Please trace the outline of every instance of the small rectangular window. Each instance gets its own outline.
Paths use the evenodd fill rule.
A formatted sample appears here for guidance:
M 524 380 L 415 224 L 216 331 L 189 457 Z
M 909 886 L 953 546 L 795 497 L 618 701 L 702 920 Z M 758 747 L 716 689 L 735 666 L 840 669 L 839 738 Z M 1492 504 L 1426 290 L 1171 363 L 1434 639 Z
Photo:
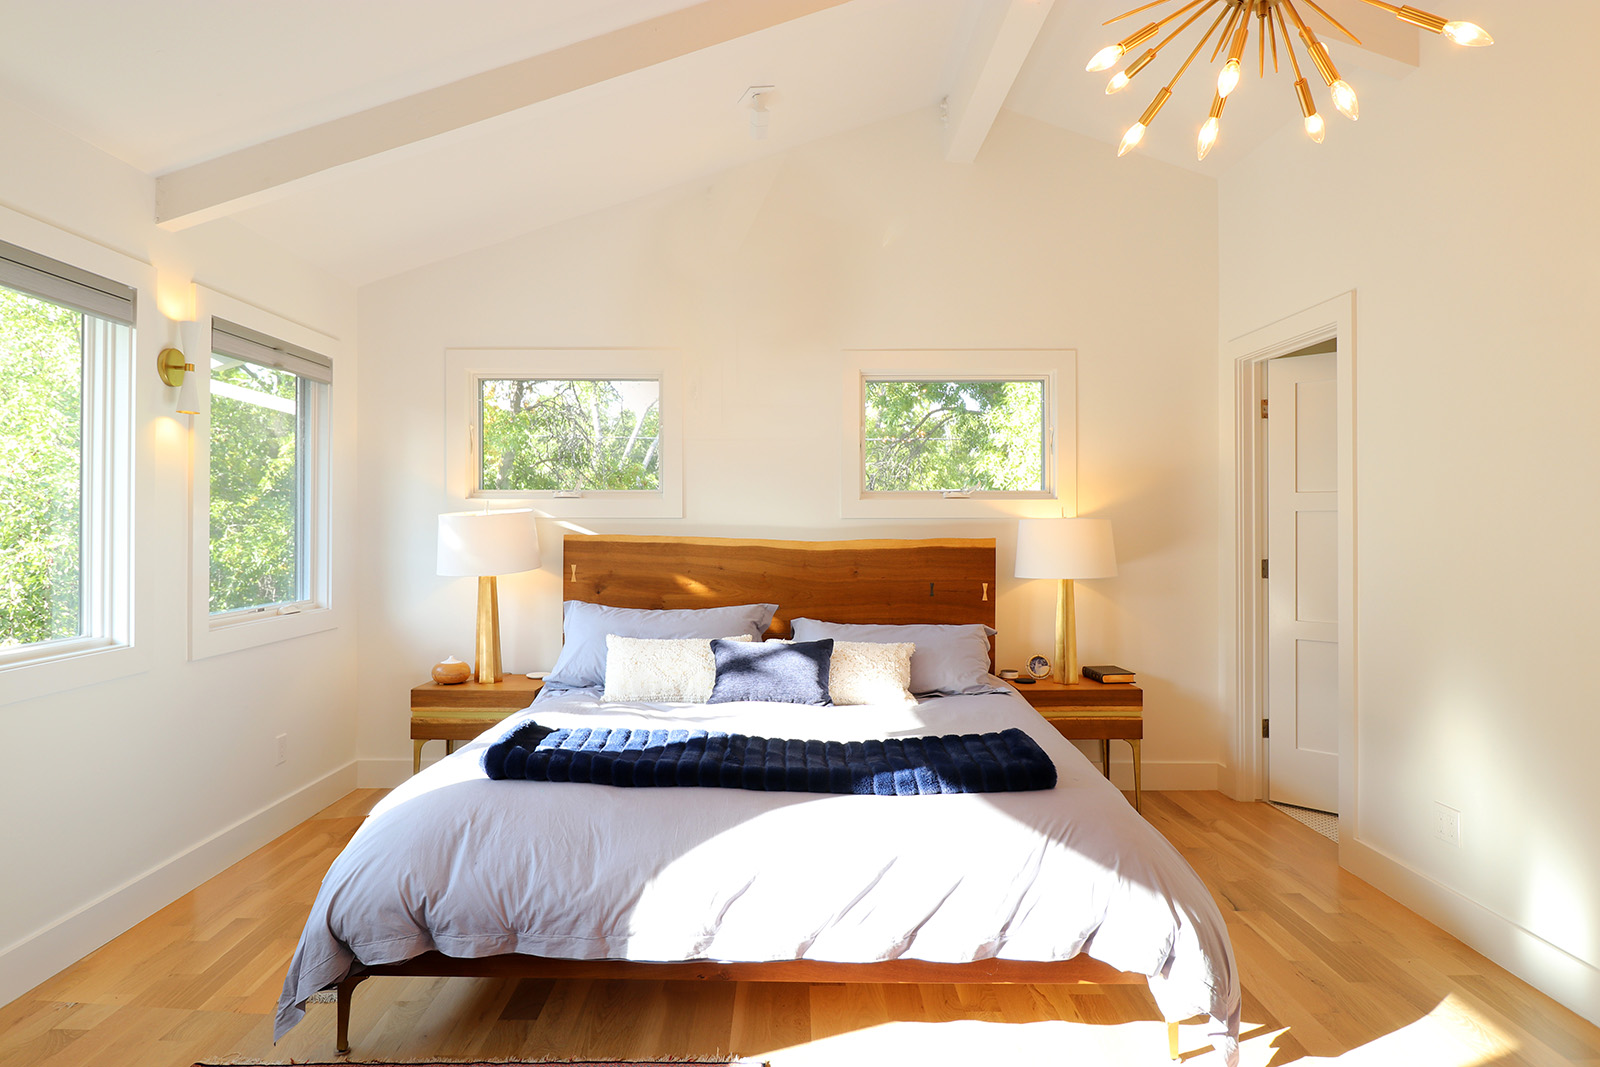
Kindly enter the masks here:
M 220 319 L 213 320 L 208 443 L 209 507 L 209 611 L 214 623 L 226 624 L 266 612 L 326 606 L 322 527 L 326 520 L 326 418 L 333 366 L 326 358 Z
M 661 491 L 661 382 L 655 379 L 519 378 L 478 378 L 478 416 L 481 459 L 476 488 L 480 491 Z
M 1063 349 L 893 350 L 848 350 L 842 354 L 844 404 L 840 458 L 841 515 L 846 518 L 982 518 L 1056 515 L 1075 495 L 1075 353 Z
M 868 379 L 863 382 L 863 489 L 867 492 L 1043 492 L 1047 487 L 1048 420 L 1046 416 L 1046 382 L 1042 379 Z
M 0 500 L 0 668 L 128 643 L 125 519 L 126 471 L 131 450 L 125 408 L 127 366 L 132 355 L 133 288 L 0 241 Z
M 668 349 L 524 349 L 452 349 L 445 352 L 444 406 L 446 486 L 460 508 L 486 500 L 535 504 L 542 514 L 559 519 L 682 517 L 683 378 L 679 354 Z

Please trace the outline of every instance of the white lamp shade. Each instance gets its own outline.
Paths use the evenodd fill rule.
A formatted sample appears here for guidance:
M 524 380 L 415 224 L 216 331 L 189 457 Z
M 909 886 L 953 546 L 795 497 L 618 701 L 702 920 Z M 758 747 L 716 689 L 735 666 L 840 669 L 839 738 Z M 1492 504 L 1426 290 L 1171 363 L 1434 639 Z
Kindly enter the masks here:
M 181 414 L 199 414 L 198 380 L 199 370 L 187 370 L 179 389 L 176 411 Z
M 514 573 L 538 568 L 540 561 L 537 530 L 532 509 L 513 509 L 500 511 L 446 513 L 438 516 L 437 574 L 444 576 L 487 576 Z
M 1117 576 L 1117 568 L 1111 525 L 1108 519 L 1068 518 L 1019 519 L 1015 569 L 1015 576 L 1021 578 L 1085 579 Z

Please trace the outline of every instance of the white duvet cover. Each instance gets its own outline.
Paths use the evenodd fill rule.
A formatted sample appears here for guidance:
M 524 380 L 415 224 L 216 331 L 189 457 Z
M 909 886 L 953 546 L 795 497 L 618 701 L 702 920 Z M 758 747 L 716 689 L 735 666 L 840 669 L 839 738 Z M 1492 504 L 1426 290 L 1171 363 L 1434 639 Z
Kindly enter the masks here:
M 286 977 L 274 1034 L 279 1038 L 303 1017 L 305 999 L 365 964 L 397 963 L 431 950 L 471 958 L 508 953 L 579 959 L 874 962 L 900 958 L 952 963 L 979 959 L 1064 960 L 1083 952 L 1120 970 L 1144 974 L 1166 1019 L 1211 1016 L 1214 1042 L 1227 1063 L 1236 1062 L 1240 990 L 1226 928 L 1208 891 L 1185 861 L 1076 750 L 1015 694 L 941 697 L 906 707 L 819 707 L 769 703 L 694 705 L 604 704 L 593 690 L 553 694 L 396 788 L 374 810 L 325 877 Z M 530 717 L 546 726 L 681 726 L 775 737 L 853 740 L 1023 728 L 1041 744 L 1059 770 L 1055 789 L 1031 792 L 891 797 L 487 780 L 480 763 L 486 744 Z

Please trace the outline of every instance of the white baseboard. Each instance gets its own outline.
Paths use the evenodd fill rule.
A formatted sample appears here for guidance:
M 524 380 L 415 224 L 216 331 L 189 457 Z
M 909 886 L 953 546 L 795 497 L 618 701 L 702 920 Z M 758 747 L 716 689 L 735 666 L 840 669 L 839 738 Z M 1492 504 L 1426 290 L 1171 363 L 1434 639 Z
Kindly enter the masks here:
M 356 763 L 356 788 L 392 788 L 401 784 L 412 775 L 412 764 L 410 759 L 358 759 Z M 421 765 L 425 767 L 436 761 L 425 757 Z
M 44 928 L 0 951 L 0 1005 L 9 1003 L 114 938 L 356 788 L 357 766 L 351 762 L 267 805 L 140 874 Z
M 1392 855 L 1341 834 L 1340 865 L 1586 1019 L 1600 1026 L 1600 968 L 1575 956 L 1515 922 L 1418 871 Z
M 1210 762 L 1154 761 L 1142 759 L 1142 790 L 1191 791 L 1219 790 L 1223 776 L 1223 768 L 1218 764 Z M 1113 740 L 1112 745 L 1111 780 L 1120 789 L 1130 792 L 1133 788 L 1133 776 L 1130 750 L 1125 741 Z M 1099 741 L 1074 741 L 1096 769 L 1100 769 Z

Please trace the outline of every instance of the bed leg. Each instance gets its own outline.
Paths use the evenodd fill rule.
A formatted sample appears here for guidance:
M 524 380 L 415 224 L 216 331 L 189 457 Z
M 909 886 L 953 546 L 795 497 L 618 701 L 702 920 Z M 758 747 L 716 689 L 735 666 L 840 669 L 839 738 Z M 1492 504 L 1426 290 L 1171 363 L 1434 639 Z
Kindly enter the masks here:
M 365 975 L 347 977 L 337 987 L 337 997 L 336 1052 L 341 1053 L 349 1053 L 349 1022 L 353 993 L 356 987 L 365 979 Z
M 1174 1021 L 1168 1021 L 1167 1027 L 1169 1050 L 1169 1056 L 1171 1060 L 1176 1061 L 1180 1059 L 1179 1044 L 1179 1024 Z

